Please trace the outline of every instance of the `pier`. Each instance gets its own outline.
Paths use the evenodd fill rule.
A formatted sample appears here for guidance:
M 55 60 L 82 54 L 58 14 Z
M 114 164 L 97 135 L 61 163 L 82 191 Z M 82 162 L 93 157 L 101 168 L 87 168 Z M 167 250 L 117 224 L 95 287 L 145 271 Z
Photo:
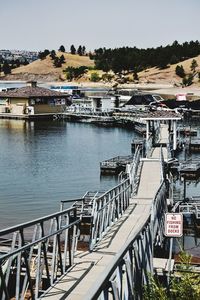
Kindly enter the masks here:
M 148 273 L 153 274 L 155 269 L 162 266 L 165 273 L 169 275 L 172 270 L 169 260 L 158 260 L 153 247 L 162 245 L 164 238 L 164 216 L 168 209 L 168 183 L 165 165 L 171 159 L 171 155 L 177 146 L 176 123 L 180 117 L 175 115 L 171 116 L 154 116 L 148 116 L 147 122 L 145 144 L 145 156 L 140 146 L 136 149 L 131 161 L 127 162 L 125 171 L 120 174 L 118 184 L 106 192 L 86 193 L 82 198 L 62 201 L 60 211 L 44 217 L 0 231 L 0 299 L 24 299 L 28 297 L 32 299 L 87 299 L 142 299 L 142 287 L 149 282 Z M 71 207 L 66 209 L 65 205 L 70 203 Z

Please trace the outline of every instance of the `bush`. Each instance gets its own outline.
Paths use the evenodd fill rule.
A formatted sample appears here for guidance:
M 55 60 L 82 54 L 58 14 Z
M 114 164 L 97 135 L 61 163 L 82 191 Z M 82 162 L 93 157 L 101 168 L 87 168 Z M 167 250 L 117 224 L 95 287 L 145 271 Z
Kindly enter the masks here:
M 95 72 L 91 73 L 90 81 L 91 80 L 93 82 L 98 82 L 100 79 L 100 77 L 98 73 Z

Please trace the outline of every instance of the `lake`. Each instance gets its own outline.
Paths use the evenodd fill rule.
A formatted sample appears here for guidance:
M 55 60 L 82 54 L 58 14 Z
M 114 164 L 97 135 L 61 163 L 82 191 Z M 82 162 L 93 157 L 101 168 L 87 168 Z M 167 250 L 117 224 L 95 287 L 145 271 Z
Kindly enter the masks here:
M 31 122 L 20 120 L 9 120 L 1 119 L 0 125 L 0 229 L 13 225 L 58 211 L 61 200 L 77 198 L 82 196 L 87 191 L 105 191 L 117 184 L 117 177 L 101 177 L 99 163 L 103 160 L 119 155 L 127 155 L 131 154 L 131 140 L 136 134 L 131 130 L 123 128 L 106 128 L 84 123 L 73 123 L 62 121 L 37 121 Z

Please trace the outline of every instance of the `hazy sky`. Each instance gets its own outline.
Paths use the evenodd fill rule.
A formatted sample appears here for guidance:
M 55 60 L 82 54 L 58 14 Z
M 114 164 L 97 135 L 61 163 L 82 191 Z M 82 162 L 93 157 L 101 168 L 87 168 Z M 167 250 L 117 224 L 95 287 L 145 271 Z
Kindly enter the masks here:
M 196 40 L 200 40 L 200 28 L 199 24 L 200 6 L 200 0 L 91 0 L 78 0 L 74 1 L 64 0 L 0 0 L 0 49 L 22 49 L 31 50 L 58 49 L 63 44 L 67 51 L 73 43 L 77 47 L 80 45 L 85 45 L 87 50 L 91 50 L 101 47 L 112 48 L 124 46 L 135 46 L 141 48 L 153 47 L 170 44 L 176 39 L 181 43 L 185 41 Z

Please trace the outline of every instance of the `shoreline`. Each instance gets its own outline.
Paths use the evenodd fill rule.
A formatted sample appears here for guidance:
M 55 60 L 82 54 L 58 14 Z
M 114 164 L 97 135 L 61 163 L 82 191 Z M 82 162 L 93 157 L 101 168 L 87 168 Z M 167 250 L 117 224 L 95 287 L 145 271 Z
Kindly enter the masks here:
M 112 89 L 110 88 L 125 89 L 135 89 L 147 91 L 163 95 L 171 95 L 175 96 L 177 94 L 185 94 L 189 96 L 199 97 L 200 99 L 200 87 L 195 86 L 183 87 L 174 87 L 173 84 L 168 83 L 164 84 L 158 83 L 131 83 L 119 84 L 115 82 L 92 82 L 64 81 L 44 81 L 38 80 L 38 84 L 41 85 L 52 86 L 50 85 L 61 86 L 65 85 L 68 86 L 77 86 L 80 88 L 105 88 Z M 19 80 L 0 80 L 0 85 L 19 84 L 26 84 L 27 81 Z

